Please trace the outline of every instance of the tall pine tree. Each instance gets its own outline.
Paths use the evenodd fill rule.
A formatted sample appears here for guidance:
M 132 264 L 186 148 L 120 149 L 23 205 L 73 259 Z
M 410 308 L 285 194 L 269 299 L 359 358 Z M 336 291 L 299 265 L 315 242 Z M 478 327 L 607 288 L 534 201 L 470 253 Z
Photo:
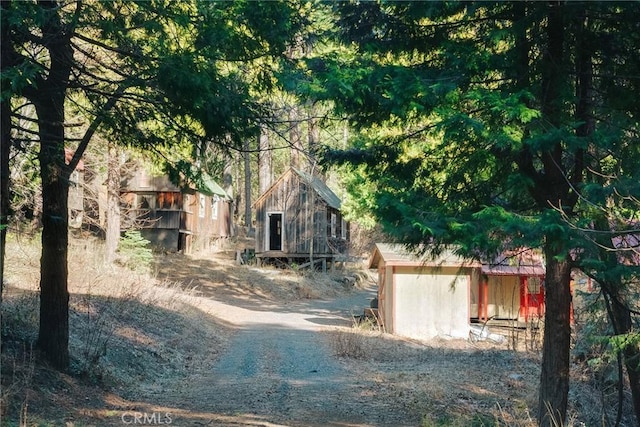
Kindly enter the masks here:
M 19 126 L 20 109 L 5 115 L 10 101 L 25 100 L 34 105 L 37 113 L 35 129 L 24 129 L 40 147 L 39 164 L 43 198 L 40 318 L 38 349 L 55 368 L 63 370 L 69 366 L 68 339 L 69 335 L 67 243 L 69 177 L 97 130 L 114 142 L 150 148 L 182 143 L 193 146 L 194 155 L 206 144 L 233 145 L 240 149 L 244 135 L 255 134 L 254 118 L 260 115 L 260 108 L 249 96 L 251 83 L 232 64 L 283 54 L 299 23 L 296 3 L 278 2 L 176 2 L 162 1 L 65 2 L 45 1 L 2 1 L 2 59 L 3 175 L 6 168 L 4 150 L 11 142 L 11 129 Z M 70 138 L 64 115 L 72 105 L 81 110 L 85 132 L 80 139 Z M 6 221 L 5 189 L 3 185 L 2 229 Z M 72 159 L 65 158 L 65 147 L 75 151 Z
M 342 42 L 357 49 L 355 54 L 334 53 L 308 60 L 307 66 L 317 80 L 309 87 L 316 99 L 333 99 L 339 111 L 348 114 L 359 130 L 350 149 L 330 152 L 325 159 L 354 166 L 354 185 L 364 185 L 360 206 L 369 207 L 391 235 L 410 246 L 436 252 L 446 245 L 455 245 L 462 256 L 492 256 L 502 250 L 524 246 L 542 249 L 546 264 L 546 312 L 538 413 L 541 426 L 562 425 L 567 415 L 569 377 L 571 275 L 582 240 L 570 224 L 591 219 L 581 194 L 608 156 L 623 157 L 624 148 L 637 143 L 639 127 L 637 111 L 638 79 L 635 69 L 639 31 L 633 18 L 640 9 L 638 3 L 552 2 L 369 2 L 337 4 L 335 9 Z M 626 178 L 638 181 L 638 169 L 626 168 Z

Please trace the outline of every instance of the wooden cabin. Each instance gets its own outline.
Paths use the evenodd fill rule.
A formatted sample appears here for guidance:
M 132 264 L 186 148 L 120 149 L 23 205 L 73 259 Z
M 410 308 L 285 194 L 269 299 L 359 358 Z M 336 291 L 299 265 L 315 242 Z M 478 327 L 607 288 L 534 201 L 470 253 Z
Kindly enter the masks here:
M 369 267 L 378 271 L 378 320 L 387 332 L 416 339 L 429 339 L 439 336 L 468 338 L 471 323 L 482 322 L 512 326 L 521 326 L 544 315 L 544 267 L 540 258 L 527 251 L 492 262 L 478 262 L 464 259 L 449 251 L 434 259 L 427 257 L 420 258 L 406 251 L 402 245 L 392 244 L 377 244 L 370 260 Z
M 541 319 L 544 315 L 545 297 L 544 293 L 545 267 L 541 256 L 531 250 L 522 250 L 515 253 L 505 253 L 498 259 L 483 263 L 478 280 L 474 281 L 471 291 L 471 307 L 472 321 L 491 321 L 496 324 L 504 320 L 508 324 L 524 325 L 533 320 Z
M 143 169 L 139 169 L 131 176 L 126 178 L 121 185 L 121 192 L 123 203 L 123 225 L 127 228 L 138 228 L 144 237 L 150 241 L 155 247 L 170 251 L 180 251 L 187 253 L 215 248 L 232 235 L 232 199 L 211 177 L 205 176 L 201 185 L 181 188 L 171 182 L 167 176 L 152 176 Z
M 261 195 L 253 205 L 256 216 L 256 256 L 258 263 L 277 261 L 302 267 L 321 264 L 325 270 L 328 263 L 333 266 L 335 261 L 341 261 L 347 254 L 349 237 L 349 225 L 344 219 L 341 212 L 341 201 L 333 191 L 319 178 L 292 167 L 276 180 L 274 184 Z

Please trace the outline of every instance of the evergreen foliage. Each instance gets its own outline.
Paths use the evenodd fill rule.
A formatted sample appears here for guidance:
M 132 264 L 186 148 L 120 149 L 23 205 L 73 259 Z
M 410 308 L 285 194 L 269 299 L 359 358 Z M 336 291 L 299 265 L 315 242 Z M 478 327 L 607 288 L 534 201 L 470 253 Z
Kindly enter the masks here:
M 222 147 L 222 151 L 241 148 L 245 135 L 254 134 L 259 125 L 262 108 L 250 95 L 250 88 L 270 83 L 269 67 L 258 77 L 241 73 L 236 63 L 248 64 L 258 59 L 281 55 L 301 23 L 296 2 L 170 2 L 164 1 L 63 2 L 47 1 L 2 1 L 2 177 L 2 201 L 7 200 L 8 146 L 35 141 L 40 147 L 38 159 L 43 198 L 40 325 L 38 348 L 52 365 L 65 371 L 69 365 L 68 343 L 67 236 L 69 177 L 97 131 L 111 141 L 157 152 L 185 153 L 183 162 L 196 158 L 211 147 Z M 8 205 L 3 204 L 0 216 L 4 225 L 8 214 Z M 70 111 L 76 113 L 74 127 L 69 126 L 67 116 Z M 65 146 L 75 151 L 71 159 L 65 158 Z M 24 113 L 31 105 L 36 109 L 34 117 Z M 3 257 L 5 230 L 1 234 Z M 18 135 L 25 135 L 24 141 L 17 141 Z
M 125 231 L 119 242 L 118 251 L 122 257 L 124 265 L 131 269 L 132 271 L 140 273 L 149 273 L 150 271 L 153 260 L 153 252 L 150 246 L 150 242 L 144 238 L 139 230 L 130 230 Z
M 605 342 L 625 362 L 636 413 L 640 420 L 640 346 L 637 338 L 640 214 L 640 75 L 640 27 L 635 17 L 640 10 L 638 2 L 342 2 L 170 1 L 155 0 L 98 2 L 6 1 L 1 3 L 2 210 L 0 214 L 3 252 L 9 206 L 9 145 L 19 149 L 38 143 L 39 175 L 29 180 L 42 186 L 43 212 L 39 349 L 59 370 L 68 368 L 67 207 L 68 178 L 97 131 L 107 140 L 153 152 L 169 161 L 169 175 L 197 183 L 203 172 L 223 169 L 223 157 L 233 151 L 252 150 L 247 140 L 266 130 L 288 144 L 268 148 L 290 148 L 303 119 L 310 134 L 318 122 L 330 129 L 329 108 L 355 128 L 347 146 L 335 136 L 323 153 L 325 165 L 340 165 L 349 194 L 344 206 L 369 227 L 380 222 L 391 237 L 417 251 L 437 253 L 450 245 L 467 258 L 491 258 L 506 250 L 524 247 L 540 249 L 546 257 L 546 326 L 538 414 L 541 425 L 561 424 L 566 419 L 570 339 L 571 269 L 578 269 L 599 283 L 610 324 Z M 127 234 L 120 247 L 136 265 L 148 265 L 150 253 L 141 235 Z M 274 157 L 274 169 L 284 169 L 291 160 L 284 155 Z M 319 154 L 317 147 L 306 147 L 311 158 Z M 71 159 L 66 158 L 65 147 L 76 151 Z
M 370 211 L 392 237 L 416 250 L 436 252 L 451 244 L 463 256 L 492 258 L 498 252 L 523 246 L 542 249 L 546 259 L 546 322 L 538 420 L 545 426 L 566 420 L 570 337 L 569 313 L 571 301 L 569 285 L 571 269 L 599 259 L 593 251 L 593 232 L 603 233 L 612 248 L 611 239 L 625 230 L 629 234 L 638 212 L 638 106 L 637 46 L 640 33 L 633 17 L 640 9 L 636 2 L 370 2 L 335 4 L 341 39 L 349 54 L 331 52 L 320 58 L 309 58 L 307 66 L 316 80 L 306 88 L 318 99 L 332 100 L 359 130 L 346 150 L 327 150 L 325 161 L 350 166 L 350 186 L 360 209 Z M 622 210 L 628 213 L 612 235 L 611 215 Z M 604 221 L 597 221 L 594 210 L 599 210 Z

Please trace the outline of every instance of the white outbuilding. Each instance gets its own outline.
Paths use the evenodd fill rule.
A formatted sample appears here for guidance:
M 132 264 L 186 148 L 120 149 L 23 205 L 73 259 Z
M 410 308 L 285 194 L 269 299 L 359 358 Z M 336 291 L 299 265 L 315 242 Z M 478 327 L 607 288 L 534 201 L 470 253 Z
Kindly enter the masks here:
M 411 338 L 424 340 L 439 337 L 468 338 L 470 327 L 470 295 L 473 274 L 478 271 L 479 264 L 466 261 L 451 252 L 445 252 L 435 259 L 427 258 L 419 258 L 407 252 L 401 245 L 385 244 L 377 244 L 370 260 L 369 268 L 378 270 L 378 316 L 387 332 Z
M 426 340 L 438 337 L 469 338 L 470 323 L 483 323 L 514 326 L 525 326 L 530 322 L 536 322 L 544 316 L 544 264 L 540 255 L 535 251 L 528 249 L 506 252 L 492 262 L 479 262 L 461 258 L 451 251 L 445 251 L 436 258 L 419 257 L 407 251 L 401 244 L 379 244 L 375 248 L 369 263 L 369 268 L 378 270 L 378 319 L 386 332 L 415 339 Z

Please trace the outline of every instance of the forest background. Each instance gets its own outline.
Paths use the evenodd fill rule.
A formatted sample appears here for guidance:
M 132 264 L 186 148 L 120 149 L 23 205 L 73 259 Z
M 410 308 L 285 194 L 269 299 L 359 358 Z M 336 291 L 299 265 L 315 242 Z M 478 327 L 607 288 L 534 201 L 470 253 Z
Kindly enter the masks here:
M 596 344 L 608 348 L 627 379 L 618 383 L 629 388 L 636 414 L 640 412 L 640 340 L 637 333 L 640 152 L 638 113 L 640 25 L 633 19 L 640 6 L 631 2 L 373 2 L 369 3 L 279 2 L 2 2 L 2 260 L 9 224 L 24 224 L 23 217 L 38 217 L 42 232 L 40 327 L 37 344 L 44 359 L 62 371 L 68 369 L 68 194 L 71 174 L 83 157 L 105 167 L 112 207 L 117 205 L 117 183 L 124 154 L 150 159 L 157 169 L 196 182 L 205 172 L 233 188 L 241 223 L 251 226 L 250 201 L 285 167 L 297 165 L 324 172 L 331 165 L 344 190 L 345 210 L 365 228 L 379 223 L 389 236 L 415 250 L 435 253 L 452 244 L 465 256 L 479 258 L 523 247 L 539 248 L 545 255 L 547 300 L 538 413 L 540 425 L 555 425 L 566 420 L 571 340 L 571 272 L 579 270 L 600 284 L 596 300 L 609 321 Z M 105 230 L 108 252 L 114 253 L 120 233 L 118 221 L 110 219 Z

